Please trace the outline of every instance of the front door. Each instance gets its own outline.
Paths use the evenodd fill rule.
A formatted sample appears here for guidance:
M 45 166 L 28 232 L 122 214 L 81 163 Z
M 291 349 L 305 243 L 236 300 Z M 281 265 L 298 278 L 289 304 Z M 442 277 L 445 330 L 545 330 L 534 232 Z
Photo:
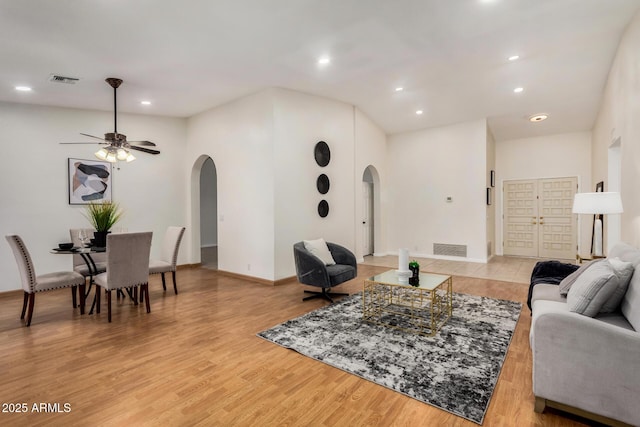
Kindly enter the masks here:
M 576 252 L 576 241 L 577 227 L 576 218 L 572 213 L 573 199 L 577 189 L 577 177 L 541 179 L 505 181 L 504 190 L 503 255 L 568 259 L 574 259 Z

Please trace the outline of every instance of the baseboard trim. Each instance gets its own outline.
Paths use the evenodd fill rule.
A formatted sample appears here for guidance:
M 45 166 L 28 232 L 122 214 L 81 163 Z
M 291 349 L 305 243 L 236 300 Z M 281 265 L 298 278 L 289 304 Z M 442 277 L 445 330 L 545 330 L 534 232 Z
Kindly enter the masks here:
M 18 289 L 16 290 L 9 290 L 0 292 L 0 299 L 5 299 L 20 297 L 23 295 L 24 291 L 23 289 Z
M 186 269 L 197 268 L 202 266 L 202 263 L 195 263 L 193 264 L 186 264 L 178 265 L 177 264 L 176 269 Z
M 262 278 L 242 274 L 221 270 L 217 270 L 218 273 L 223 276 L 246 280 L 257 283 L 270 286 L 277 286 L 289 283 L 297 280 L 297 276 L 293 276 L 280 279 L 274 281 Z
M 536 396 L 534 410 L 537 413 L 542 413 L 546 407 L 548 407 L 572 414 L 584 418 L 614 427 L 632 427 L 632 425 L 587 411 L 564 404 Z

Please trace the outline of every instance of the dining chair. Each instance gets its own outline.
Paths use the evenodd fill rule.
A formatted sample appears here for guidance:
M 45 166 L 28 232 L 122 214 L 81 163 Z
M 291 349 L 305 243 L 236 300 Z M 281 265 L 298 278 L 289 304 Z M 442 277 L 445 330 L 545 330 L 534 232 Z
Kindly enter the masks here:
M 79 254 L 73 254 L 72 256 L 73 270 L 84 276 L 85 278 L 89 278 L 89 290 L 86 292 L 89 293 L 95 275 L 106 271 L 106 253 L 94 253 L 90 255 L 93 266 L 88 265 L 88 261 Z M 72 228 L 70 231 L 70 238 L 75 247 L 82 247 L 83 243 L 79 238 L 79 234 L 82 230 L 90 239 L 95 231 L 93 228 Z M 76 294 L 74 290 L 72 293 L 74 308 L 76 307 Z
M 109 234 L 107 238 L 107 271 L 94 277 L 94 281 L 98 286 L 96 290 L 96 313 L 100 313 L 101 287 L 106 291 L 108 316 L 108 323 L 112 318 L 112 304 L 111 291 L 140 287 L 140 295 L 145 301 L 147 314 L 150 312 L 148 285 L 149 274 L 148 267 L 152 236 L 152 232 L 139 232 L 135 233 Z M 134 304 L 138 304 L 137 299 L 133 298 Z
M 173 285 L 175 294 L 177 294 L 176 273 L 176 267 L 179 248 L 185 231 L 185 227 L 173 226 L 169 226 L 165 233 L 162 248 L 161 259 L 153 259 L 149 260 L 149 274 L 161 274 L 162 280 L 163 290 L 166 290 L 165 273 L 170 272 L 172 273 Z
M 26 246 L 20 236 L 16 235 L 7 235 L 5 237 L 11 247 L 17 263 L 21 278 L 22 285 L 24 293 L 23 304 L 21 319 L 25 319 L 25 313 L 28 305 L 28 309 L 26 321 L 26 326 L 30 326 L 33 315 L 35 300 L 35 293 L 63 288 L 71 287 L 75 295 L 76 286 L 80 288 L 81 302 L 80 300 L 81 314 L 84 314 L 84 303 L 85 279 L 81 274 L 71 271 L 66 271 L 54 272 L 41 275 L 36 275 L 34 265 Z

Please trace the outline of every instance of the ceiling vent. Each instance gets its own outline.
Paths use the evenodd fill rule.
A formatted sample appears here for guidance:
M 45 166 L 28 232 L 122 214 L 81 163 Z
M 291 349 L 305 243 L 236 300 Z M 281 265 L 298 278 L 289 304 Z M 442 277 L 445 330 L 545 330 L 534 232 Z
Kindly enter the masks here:
M 57 83 L 75 84 L 79 79 L 80 78 L 69 77 L 52 74 L 49 77 L 49 81 Z

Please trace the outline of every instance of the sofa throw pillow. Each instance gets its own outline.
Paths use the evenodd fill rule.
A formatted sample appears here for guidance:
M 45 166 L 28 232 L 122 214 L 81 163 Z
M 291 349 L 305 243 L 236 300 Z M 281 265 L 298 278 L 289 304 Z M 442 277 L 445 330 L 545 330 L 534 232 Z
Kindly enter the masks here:
M 559 291 L 561 296 L 566 297 L 571 287 L 579 276 L 586 270 L 592 266 L 604 260 L 605 259 L 599 259 L 583 264 L 575 271 L 563 279 L 559 284 Z
M 611 265 L 607 260 L 604 260 L 591 266 L 587 269 L 579 276 L 571 287 L 567 295 L 567 305 L 571 311 L 591 317 L 597 315 L 603 305 L 612 295 L 618 285 L 618 279 Z
M 315 240 L 303 240 L 304 245 L 306 249 L 322 261 L 326 265 L 335 265 L 336 263 L 332 256 L 330 251 L 324 239 L 320 238 Z
M 617 258 L 609 258 L 608 260 L 613 269 L 613 270 L 617 277 L 617 286 L 613 293 L 600 309 L 600 313 L 611 313 L 617 311 L 626 292 L 635 269 L 633 262 L 625 262 Z

